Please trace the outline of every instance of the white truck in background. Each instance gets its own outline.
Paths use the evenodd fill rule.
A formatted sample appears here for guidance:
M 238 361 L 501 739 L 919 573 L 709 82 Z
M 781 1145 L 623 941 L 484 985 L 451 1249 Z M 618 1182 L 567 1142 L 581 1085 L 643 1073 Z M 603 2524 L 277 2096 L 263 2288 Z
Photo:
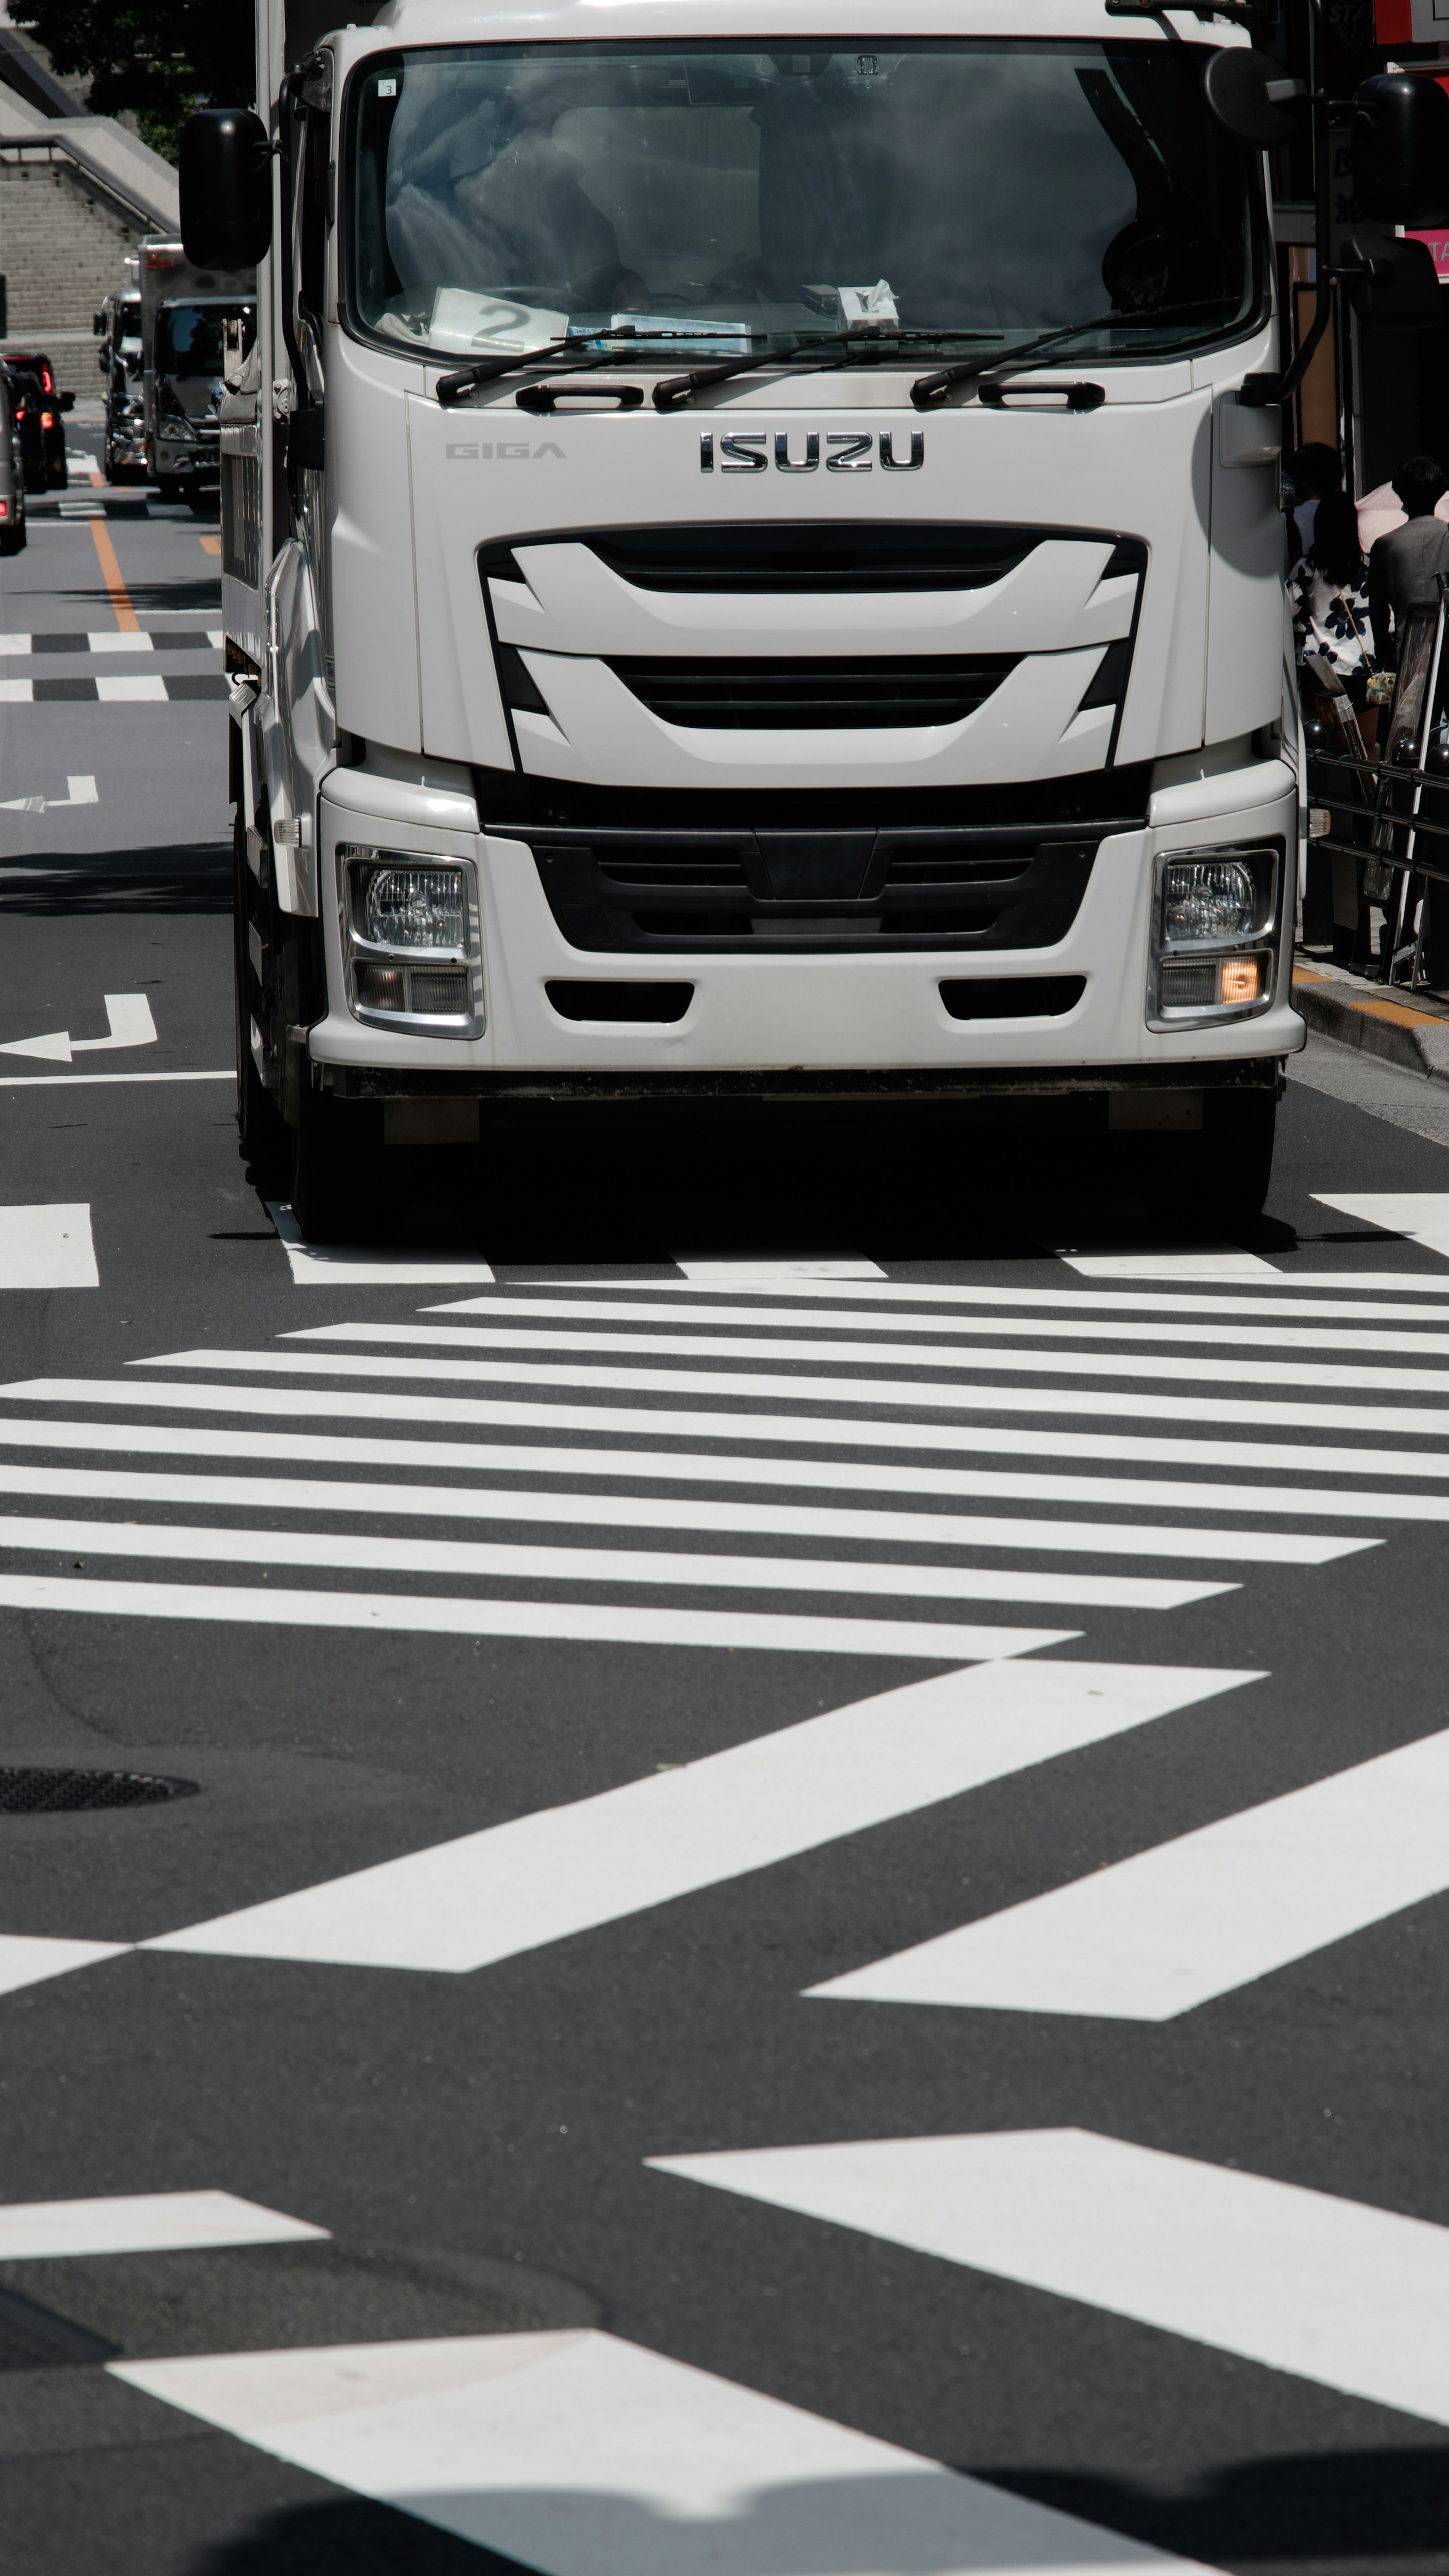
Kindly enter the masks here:
M 1284 1060 L 1305 1038 L 1289 998 L 1302 799 L 1276 478 L 1283 404 L 1328 316 L 1327 100 L 1313 107 L 1321 236 L 1319 321 L 1289 372 L 1280 371 L 1266 152 L 1308 111 L 1241 6 L 1160 11 L 1144 0 L 703 0 L 391 0 L 370 23 L 334 28 L 302 0 L 258 0 L 258 116 L 209 110 L 182 137 L 182 231 L 194 262 L 258 262 L 259 332 L 222 415 L 223 607 L 233 718 L 241 1148 L 316 1240 L 367 1230 L 389 1167 L 415 1143 L 484 1140 L 513 1109 L 644 1103 L 685 1123 L 847 1101 L 841 1115 L 946 1120 L 1049 1103 L 1090 1153 L 1129 1153 L 1148 1197 L 1202 1229 L 1241 1226 L 1262 1207 Z M 1391 227 L 1425 191 L 1449 115 L 1437 84 L 1401 76 L 1361 105 L 1355 183 Z M 1419 291 L 1422 245 L 1387 240 L 1364 288 L 1383 312 Z
M 157 484 L 162 500 L 212 504 L 219 485 L 220 408 L 224 397 L 225 325 L 240 321 L 249 341 L 255 327 L 256 288 L 253 270 L 219 263 L 190 264 L 180 241 L 148 236 L 139 247 L 145 478 Z

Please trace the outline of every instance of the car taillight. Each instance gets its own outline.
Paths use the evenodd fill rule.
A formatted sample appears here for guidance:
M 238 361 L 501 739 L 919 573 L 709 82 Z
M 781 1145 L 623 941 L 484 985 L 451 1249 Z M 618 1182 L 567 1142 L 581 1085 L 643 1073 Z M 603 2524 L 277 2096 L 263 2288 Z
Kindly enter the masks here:
M 54 414 L 44 411 L 41 416 L 41 424 L 44 429 L 52 429 L 55 425 Z
M 0 497 L 0 520 L 7 518 L 9 514 L 9 502 L 5 499 Z

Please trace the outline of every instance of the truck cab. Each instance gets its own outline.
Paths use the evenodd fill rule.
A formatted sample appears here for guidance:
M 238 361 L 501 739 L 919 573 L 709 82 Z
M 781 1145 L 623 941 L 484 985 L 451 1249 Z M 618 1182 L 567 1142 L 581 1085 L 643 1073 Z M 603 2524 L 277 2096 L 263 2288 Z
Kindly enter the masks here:
M 949 1156 L 971 1119 L 1052 1116 L 1200 1226 L 1245 1223 L 1263 1202 L 1283 1060 L 1305 1039 L 1289 997 L 1301 797 L 1277 487 L 1279 341 L 1265 156 L 1214 105 L 1209 66 L 1250 39 L 1228 19 L 1114 13 L 1100 0 L 1022 9 L 806 0 L 777 38 L 741 28 L 732 0 L 556 0 L 542 10 L 395 0 L 371 23 L 322 32 L 262 0 L 258 98 L 231 248 L 260 245 L 258 345 L 222 420 L 224 615 L 233 682 L 243 1151 L 289 1183 L 304 1232 L 356 1231 L 405 1141 L 485 1139 L 511 1111 L 636 1103 L 685 1127 L 813 1110 L 942 1126 Z M 182 153 L 183 229 L 199 251 L 218 198 Z
M 252 274 L 191 265 L 180 242 L 151 238 L 140 249 L 143 401 L 146 472 L 165 500 L 212 501 L 219 487 L 220 411 L 225 392 L 223 372 L 226 324 L 240 320 L 249 333 L 255 329 L 255 282 Z

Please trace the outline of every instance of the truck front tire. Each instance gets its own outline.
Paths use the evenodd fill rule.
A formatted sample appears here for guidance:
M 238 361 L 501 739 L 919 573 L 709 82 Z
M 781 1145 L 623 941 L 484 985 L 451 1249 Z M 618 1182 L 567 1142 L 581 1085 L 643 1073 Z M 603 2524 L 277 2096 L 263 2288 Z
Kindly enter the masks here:
M 321 1246 L 373 1240 L 382 1229 L 378 1205 L 380 1114 L 375 1105 L 337 1101 L 309 1080 L 310 1067 L 304 1065 L 298 1104 L 299 1120 L 293 1135 L 292 1210 L 303 1241 Z

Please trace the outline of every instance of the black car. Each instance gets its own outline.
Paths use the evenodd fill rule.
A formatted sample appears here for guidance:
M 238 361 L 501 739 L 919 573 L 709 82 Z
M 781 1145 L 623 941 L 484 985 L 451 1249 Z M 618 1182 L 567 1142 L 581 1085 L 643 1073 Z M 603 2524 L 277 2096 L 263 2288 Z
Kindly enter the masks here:
M 34 395 L 27 389 L 25 414 L 21 421 L 22 447 L 26 457 L 26 490 L 65 489 L 68 484 L 64 415 L 74 407 L 74 393 L 58 391 L 51 361 L 42 353 L 7 352 L 6 360 L 18 389 L 33 385 Z M 41 454 L 39 479 L 32 480 L 35 439 L 38 430 Z

